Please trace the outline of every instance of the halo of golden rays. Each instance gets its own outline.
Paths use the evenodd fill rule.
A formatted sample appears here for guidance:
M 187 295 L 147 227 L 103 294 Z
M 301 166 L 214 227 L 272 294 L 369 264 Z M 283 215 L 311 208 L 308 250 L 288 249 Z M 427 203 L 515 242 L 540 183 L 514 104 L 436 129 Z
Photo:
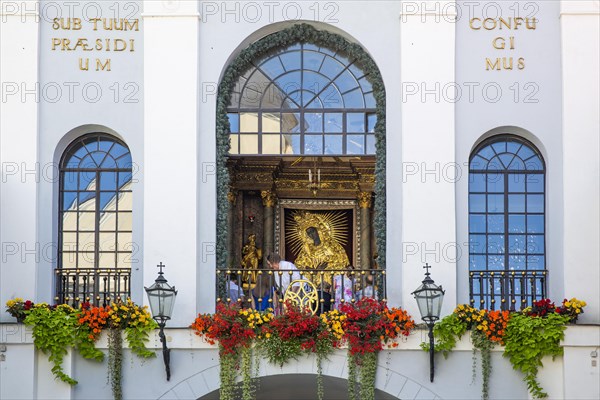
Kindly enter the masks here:
M 316 228 L 322 241 L 325 234 L 343 247 L 347 245 L 348 240 L 347 237 L 349 229 L 349 223 L 345 213 L 341 211 L 316 212 L 304 210 L 295 210 L 286 215 L 286 225 L 285 230 L 286 240 L 289 245 L 292 252 L 297 255 L 305 242 L 311 240 L 307 233 L 307 229 L 311 227 Z

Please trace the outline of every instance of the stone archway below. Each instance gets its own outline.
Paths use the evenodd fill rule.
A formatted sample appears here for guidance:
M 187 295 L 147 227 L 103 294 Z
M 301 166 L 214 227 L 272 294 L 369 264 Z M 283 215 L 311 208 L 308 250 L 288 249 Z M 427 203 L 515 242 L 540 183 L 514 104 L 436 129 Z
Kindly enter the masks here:
M 266 376 L 260 378 L 256 395 L 256 400 L 296 400 L 317 399 L 317 392 L 316 375 L 310 374 L 287 374 L 283 375 Z M 342 400 L 348 398 L 347 383 L 346 379 L 329 376 L 323 376 L 325 398 L 329 400 Z M 376 390 L 376 398 L 379 400 L 397 400 L 398 398 L 391 395 L 380 390 Z M 198 400 L 219 400 L 219 391 L 216 390 L 199 398 Z

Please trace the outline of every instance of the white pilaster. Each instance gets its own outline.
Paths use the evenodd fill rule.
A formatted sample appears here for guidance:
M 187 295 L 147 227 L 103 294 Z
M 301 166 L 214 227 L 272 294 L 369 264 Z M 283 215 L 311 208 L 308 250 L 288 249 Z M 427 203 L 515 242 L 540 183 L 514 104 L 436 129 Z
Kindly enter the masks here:
M 40 170 L 37 164 L 39 84 L 38 77 L 39 19 L 39 5 L 37 1 L 10 2 L 0 0 L 0 97 L 0 158 L 2 170 L 2 180 L 0 186 L 0 236 L 2 258 L 0 272 L 0 304 L 4 305 L 8 299 L 16 297 L 35 299 L 35 281 L 36 265 L 41 253 L 39 246 L 36 242 L 37 224 L 36 204 L 37 200 L 37 183 L 40 178 Z M 0 312 L 0 321 L 15 321 L 8 314 Z
M 401 259 L 403 264 L 402 289 L 402 305 L 417 317 L 419 313 L 411 292 L 418 287 L 424 276 L 423 266 L 427 261 L 432 267 L 432 278 L 446 289 L 446 299 L 443 314 L 449 313 L 454 306 L 456 297 L 455 283 L 456 279 L 455 192 L 453 178 L 447 174 L 447 166 L 455 162 L 455 140 L 454 103 L 440 99 L 439 82 L 452 82 L 455 78 L 455 24 L 452 16 L 442 10 L 455 11 L 454 7 L 445 6 L 454 2 L 431 3 L 423 2 L 419 12 L 401 13 L 401 75 L 403 92 L 395 95 L 402 95 L 402 163 L 394 161 L 394 157 L 388 157 L 388 171 L 402 172 L 401 181 L 403 185 L 402 216 L 402 245 L 389 243 L 390 259 Z M 419 88 L 417 95 L 405 96 L 407 85 Z
M 600 206 L 598 202 L 600 167 L 599 157 L 600 139 L 600 79 L 598 75 L 600 54 L 598 46 L 600 5 L 598 1 L 561 1 L 561 31 L 563 83 L 564 191 L 564 277 L 565 296 L 583 299 L 588 303 L 585 314 L 581 318 L 582 322 L 600 323 L 600 256 L 599 252 L 600 230 L 598 222 L 600 218 Z
M 145 139 L 144 246 L 144 285 L 148 286 L 153 283 L 158 271 L 155 267 L 160 261 L 166 265 L 165 276 L 179 291 L 171 326 L 188 326 L 196 314 L 196 275 L 198 259 L 197 248 L 197 205 L 198 189 L 197 185 L 198 91 L 198 36 L 199 20 L 195 2 L 171 2 L 149 1 L 144 3 L 144 42 L 152 44 L 144 49 L 144 74 L 145 96 L 144 113 Z

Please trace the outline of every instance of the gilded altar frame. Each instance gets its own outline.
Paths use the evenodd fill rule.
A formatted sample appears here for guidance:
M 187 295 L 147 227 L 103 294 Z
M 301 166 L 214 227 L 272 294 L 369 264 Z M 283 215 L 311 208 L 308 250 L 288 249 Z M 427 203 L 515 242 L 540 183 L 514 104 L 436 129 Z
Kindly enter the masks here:
M 275 252 L 280 254 L 282 259 L 286 259 L 285 250 L 285 218 L 284 214 L 286 209 L 305 210 L 309 211 L 314 210 L 352 210 L 352 233 L 353 249 L 350 260 L 353 266 L 360 266 L 360 257 L 361 251 L 359 206 L 357 200 L 334 200 L 312 199 L 280 199 L 276 205 L 275 220 L 275 242 L 274 244 Z

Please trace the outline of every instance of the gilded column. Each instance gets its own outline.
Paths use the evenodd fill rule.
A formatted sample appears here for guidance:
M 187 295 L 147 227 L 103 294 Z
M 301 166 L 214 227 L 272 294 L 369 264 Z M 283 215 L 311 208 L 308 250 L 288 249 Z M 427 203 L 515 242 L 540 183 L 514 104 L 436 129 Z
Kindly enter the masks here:
M 236 203 L 237 197 L 237 190 L 230 190 L 227 195 L 228 201 L 227 224 L 228 229 L 227 240 L 227 266 L 231 267 L 234 261 L 234 246 L 233 242 L 234 220 L 234 208 Z
M 263 216 L 263 265 L 266 265 L 266 258 L 274 249 L 274 208 L 277 201 L 276 194 L 270 190 L 265 190 L 260 192 L 263 200 L 264 211 Z
M 369 192 L 359 192 L 358 197 L 358 202 L 360 209 L 360 240 L 361 244 L 360 263 L 360 269 L 370 269 L 371 265 L 371 237 L 370 233 L 371 229 L 371 223 L 370 219 L 372 199 L 372 194 Z

